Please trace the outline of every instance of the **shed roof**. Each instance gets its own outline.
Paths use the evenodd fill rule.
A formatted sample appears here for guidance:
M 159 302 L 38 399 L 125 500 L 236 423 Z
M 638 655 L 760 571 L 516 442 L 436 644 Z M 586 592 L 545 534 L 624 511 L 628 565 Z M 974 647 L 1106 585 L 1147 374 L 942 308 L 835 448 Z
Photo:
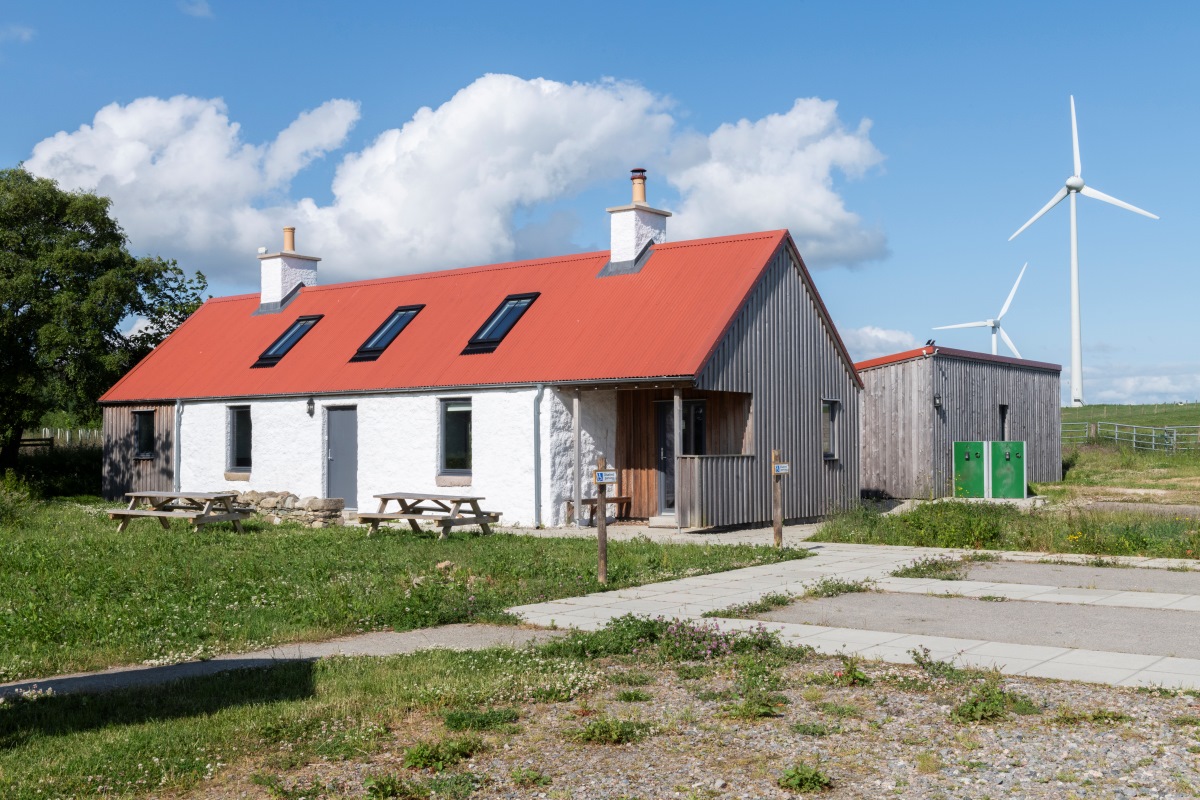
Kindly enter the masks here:
M 1048 371 L 1061 372 L 1061 365 L 1049 363 L 943 347 L 934 345 L 922 347 L 856 363 L 855 367 L 859 372 L 926 357 L 945 357 L 996 363 Z
M 693 377 L 700 371 L 774 255 L 791 239 L 786 229 L 752 234 L 659 244 L 639 273 L 597 277 L 610 259 L 607 251 L 304 288 L 282 313 L 257 315 L 258 294 L 211 299 L 100 399 L 106 403 L 160 400 L 358 392 L 536 383 L 575 383 Z M 462 355 L 464 346 L 507 295 L 536 292 L 541 294 L 493 353 Z M 376 361 L 350 361 L 355 352 L 398 306 L 423 305 L 423 309 Z M 254 362 L 298 317 L 321 314 L 323 318 L 273 368 L 253 369 Z M 826 313 L 825 320 L 848 370 L 857 378 L 852 363 Z M 818 306 L 821 302 L 806 272 L 803 277 Z

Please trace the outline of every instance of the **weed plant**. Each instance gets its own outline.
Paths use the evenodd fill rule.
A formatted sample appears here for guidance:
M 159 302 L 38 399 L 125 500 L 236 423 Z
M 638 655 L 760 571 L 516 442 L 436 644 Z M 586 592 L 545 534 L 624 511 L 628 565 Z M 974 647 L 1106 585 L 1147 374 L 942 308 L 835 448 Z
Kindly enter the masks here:
M 1041 709 L 1025 696 L 1004 690 L 997 675 L 993 674 L 974 687 L 964 701 L 951 710 L 950 716 L 953 721 L 961 723 L 988 722 L 1001 720 L 1007 717 L 1010 712 L 1025 715 L 1041 714 Z
M 549 786 L 552 782 L 550 777 L 532 768 L 524 767 L 518 767 L 513 769 L 510 774 L 510 778 L 513 784 L 521 788 L 525 788 L 529 789 Z
M 447 729 L 453 731 L 461 731 L 508 730 L 519 720 L 519 714 L 516 709 L 508 708 L 496 708 L 483 710 L 457 710 L 446 712 L 444 719 L 444 723 Z
M 652 695 L 640 689 L 628 689 L 620 691 L 616 694 L 615 699 L 619 702 L 633 703 L 642 702 L 646 702 L 652 699 Z
M 798 762 L 786 769 L 778 779 L 778 785 L 783 789 L 795 792 L 805 792 L 824 791 L 832 788 L 833 782 L 830 778 L 818 769 L 802 762 Z
M 605 716 L 599 716 L 589 720 L 583 727 L 571 733 L 570 737 L 577 742 L 599 744 L 617 745 L 638 742 L 653 734 L 654 728 L 650 723 L 617 719 Z
M 404 750 L 403 763 L 405 767 L 413 769 L 431 770 L 435 772 L 440 772 L 470 757 L 476 753 L 486 749 L 484 742 L 479 737 L 464 737 L 466 738 L 419 742 Z
M 933 579 L 951 581 L 956 581 L 965 579 L 967 572 L 966 566 L 961 559 L 944 557 L 923 557 L 913 563 L 896 569 L 890 573 L 892 577 L 922 579 Z
M 611 675 L 610 680 L 613 684 L 622 686 L 637 687 L 646 686 L 655 683 L 655 677 L 647 672 L 639 670 L 627 670 L 629 671 L 618 672 Z
M 855 593 L 873 591 L 873 585 L 870 581 L 862 580 L 849 580 L 832 577 L 824 577 L 808 587 L 804 594 L 805 598 L 830 598 L 849 593 Z
M 723 609 L 705 611 L 702 616 L 708 618 L 752 618 L 760 614 L 767 613 L 779 608 L 788 606 L 795 600 L 795 596 L 789 593 L 770 593 L 755 601 L 736 605 Z
M 840 732 L 840 727 L 835 725 L 831 726 L 823 723 L 811 722 L 798 722 L 791 725 L 791 730 L 795 733 L 802 736 L 819 737 L 824 737 L 835 734 Z
M 977 671 L 965 669 L 955 666 L 952 662 L 933 658 L 930 651 L 927 647 L 922 646 L 908 651 L 915 665 L 931 677 L 953 682 L 964 682 L 978 675 Z
M 1131 721 L 1132 717 L 1126 713 L 1109 709 L 1098 709 L 1090 711 L 1082 711 L 1064 706 L 1058 710 L 1052 720 L 1053 723 L 1063 725 L 1072 725 L 1084 723 L 1099 724 L 1114 724 Z

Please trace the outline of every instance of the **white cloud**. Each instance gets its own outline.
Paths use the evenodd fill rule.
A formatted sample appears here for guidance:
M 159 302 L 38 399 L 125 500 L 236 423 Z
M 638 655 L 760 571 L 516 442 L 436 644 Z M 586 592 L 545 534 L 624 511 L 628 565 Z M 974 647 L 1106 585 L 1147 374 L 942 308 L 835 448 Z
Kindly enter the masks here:
M 856 362 L 904 351 L 918 347 L 920 343 L 914 335 L 906 331 L 886 329 L 873 326 L 866 326 L 858 328 L 839 328 L 839 333 L 851 356 Z
M 37 144 L 25 165 L 33 173 L 54 179 L 67 188 L 81 188 L 113 198 L 115 215 L 139 250 L 173 252 L 181 246 L 193 252 L 210 251 L 236 241 L 247 214 L 253 215 L 253 202 L 281 188 L 314 159 L 340 146 L 359 115 L 358 103 L 334 99 L 301 116 L 267 145 L 255 146 L 240 141 L 238 124 L 230 121 L 223 101 L 179 96 L 168 99 L 142 98 L 123 106 L 114 103 L 99 110 L 91 125 L 83 125 L 73 133 L 62 132 Z
M 832 184 L 835 170 L 849 177 L 859 177 L 884 158 L 869 139 L 870 121 L 864 120 L 851 132 L 838 118 L 836 102 L 812 98 L 798 99 L 787 113 L 769 115 L 753 122 L 743 119 L 734 124 L 723 124 L 703 142 L 691 141 L 681 148 L 680 167 L 667 177 L 680 191 L 684 199 L 671 230 L 682 238 L 789 227 L 809 266 L 857 263 L 886 256 L 886 239 L 881 231 L 864 229 L 859 216 L 847 210 Z
M 213 12 L 207 0 L 181 0 L 178 4 L 180 11 L 187 15 L 202 18 L 209 18 L 213 17 Z
M 137 251 L 193 256 L 213 278 L 242 273 L 256 246 L 274 243 L 282 225 L 297 225 L 301 250 L 323 256 L 322 273 L 331 281 L 476 264 L 535 254 L 541 246 L 566 251 L 581 221 L 555 205 L 639 163 L 669 163 L 667 179 L 680 191 L 680 206 L 667 231 L 672 239 L 789 226 L 808 260 L 855 263 L 885 252 L 884 236 L 864 229 L 831 186 L 833 170 L 856 177 L 882 158 L 868 139 L 868 123 L 848 132 L 836 117 L 836 103 L 801 99 L 789 112 L 723 126 L 709 136 L 677 133 L 668 98 L 629 82 L 568 83 L 485 74 L 436 108 L 422 107 L 402 126 L 385 130 L 362 149 L 346 154 L 337 167 L 328 204 L 288 196 L 292 179 L 311 162 L 340 147 L 360 114 L 357 102 L 333 100 L 302 114 L 268 144 L 247 143 L 221 100 L 189 97 L 145 98 L 100 109 L 92 123 L 38 143 L 25 167 L 68 188 L 81 188 L 113 197 L 114 211 Z M 542 220 L 521 228 L 516 219 Z
M 21 43 L 26 43 L 30 41 L 34 38 L 35 32 L 33 28 L 27 26 L 15 24 L 0 26 L 0 42 L 7 41 L 15 41 Z
M 1089 403 L 1156 403 L 1186 401 L 1191 402 L 1200 401 L 1200 363 L 1160 363 L 1156 364 L 1138 363 L 1101 364 L 1095 367 L 1085 366 L 1085 400 Z M 1065 389 L 1069 383 L 1069 374 L 1064 369 L 1063 384 Z

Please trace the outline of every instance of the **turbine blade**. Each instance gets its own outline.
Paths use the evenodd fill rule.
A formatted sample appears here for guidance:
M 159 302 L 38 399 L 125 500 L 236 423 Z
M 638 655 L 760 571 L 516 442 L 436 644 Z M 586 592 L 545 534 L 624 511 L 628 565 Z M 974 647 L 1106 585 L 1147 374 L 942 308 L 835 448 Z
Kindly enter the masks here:
M 1070 193 L 1065 186 L 1060 189 L 1048 203 L 1011 236 L 1009 237 L 1009 241 L 1013 240 L 1017 236 L 1042 216 L 1054 206 L 1065 198 Z
M 960 328 L 983 327 L 991 327 L 988 321 L 980 321 L 944 326 L 934 327 L 933 330 L 956 329 Z
M 1001 337 L 1013 353 L 1018 358 L 1023 358 L 1010 338 L 1004 330 L 1000 327 L 999 332 Z
M 1081 176 L 1081 161 L 1078 137 L 1075 106 L 1073 95 L 1070 98 L 1072 125 L 1073 153 L 1074 157 L 1074 176 Z
M 1019 274 L 1017 279 L 996 319 L 998 321 L 1003 317 L 1009 308 L 1028 265 L 1027 261 Z
M 1159 219 L 1158 216 L 1113 197 L 1091 187 L 1086 185 L 1079 191 L 1084 195 L 1134 212 L 1153 219 Z

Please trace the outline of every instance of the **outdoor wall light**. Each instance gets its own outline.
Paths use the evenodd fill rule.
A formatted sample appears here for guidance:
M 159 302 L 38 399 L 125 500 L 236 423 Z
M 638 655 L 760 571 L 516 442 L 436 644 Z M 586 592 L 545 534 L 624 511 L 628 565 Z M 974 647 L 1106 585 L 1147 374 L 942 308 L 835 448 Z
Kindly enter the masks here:
M 933 404 L 935 408 L 942 408 L 942 399 L 940 394 L 936 393 L 933 397 Z M 311 407 L 311 399 L 310 401 L 310 409 Z M 310 412 L 311 415 L 311 409 Z
M 313 417 L 315 413 L 315 403 L 314 398 L 310 397 L 307 401 L 306 407 L 308 416 Z

